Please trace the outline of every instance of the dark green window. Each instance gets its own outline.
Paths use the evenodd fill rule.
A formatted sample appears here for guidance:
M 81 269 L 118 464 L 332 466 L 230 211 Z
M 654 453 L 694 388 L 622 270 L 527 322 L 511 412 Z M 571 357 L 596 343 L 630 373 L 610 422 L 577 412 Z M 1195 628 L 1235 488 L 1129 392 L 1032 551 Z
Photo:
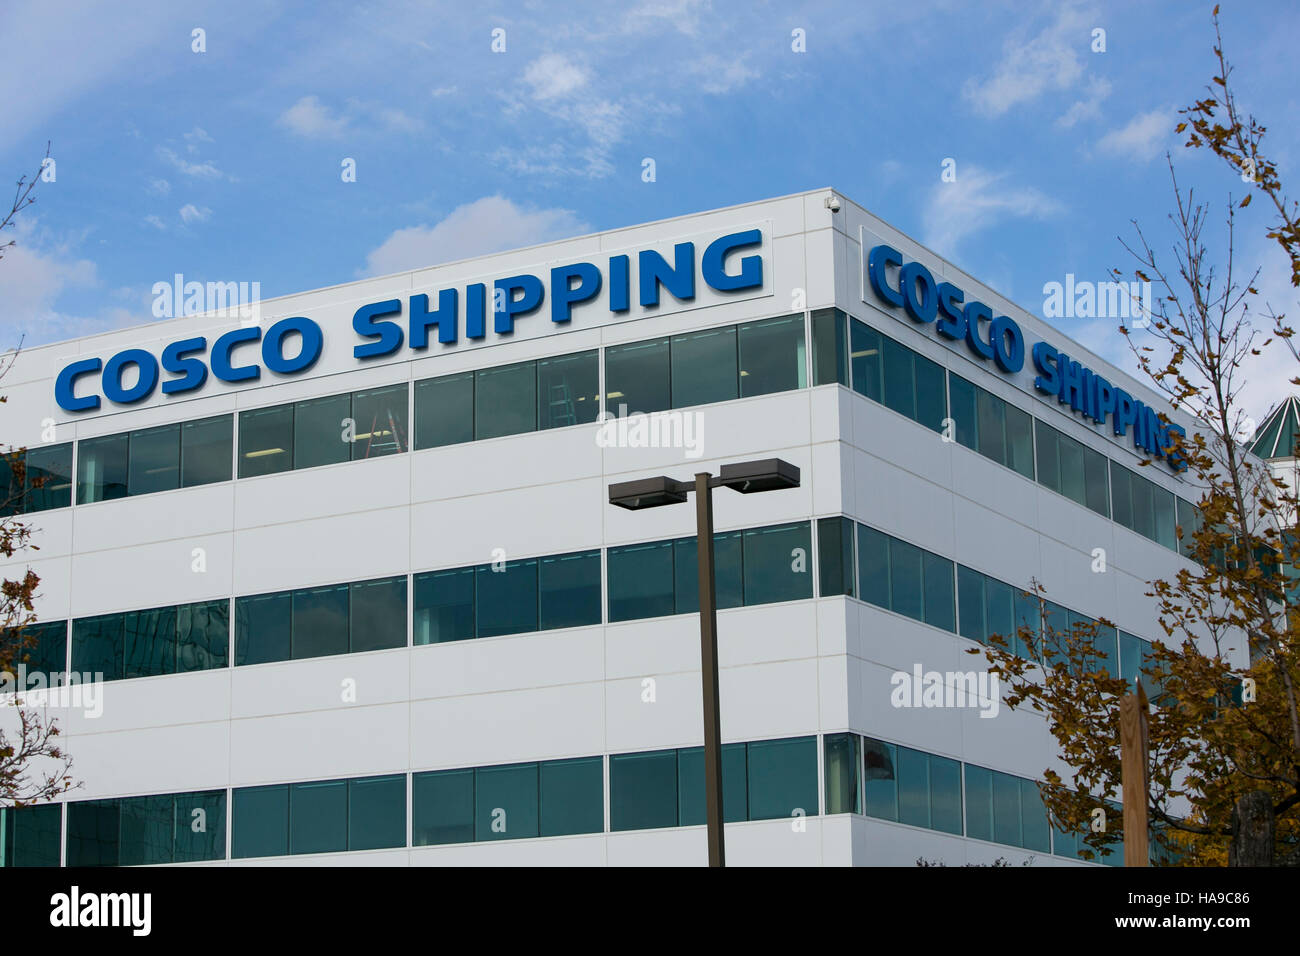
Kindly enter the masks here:
M 475 638 L 475 569 L 470 567 L 422 573 L 415 576 L 414 610 L 414 643 L 420 645 Z
M 845 517 L 831 517 L 817 520 L 819 573 L 819 596 L 824 597 L 840 595 L 855 596 L 854 569 L 854 545 L 853 522 Z
M 1112 496 L 1115 502 L 1115 520 L 1124 526 L 1172 550 L 1178 550 L 1176 531 L 1178 520 L 1173 493 L 1144 478 L 1114 464 L 1111 469 Z
M 234 789 L 232 797 L 232 857 L 237 859 L 255 857 L 288 855 L 289 849 L 289 785 L 265 786 Z
M 612 414 L 621 417 L 625 414 L 648 413 L 672 408 L 671 376 L 668 338 L 611 347 L 605 350 L 606 407 Z
M 398 775 L 318 781 L 234 789 L 232 807 L 232 857 L 241 858 L 339 852 L 402 847 L 406 845 L 405 775 Z
M 732 326 L 678 335 L 672 338 L 670 348 L 672 407 L 678 408 L 728 400 L 737 398 L 739 393 L 737 366 L 736 328 Z
M 406 778 L 404 774 L 348 779 L 348 828 L 347 847 L 349 851 L 402 847 L 406 846 Z
M 475 772 L 475 840 L 482 841 L 530 838 L 539 836 L 538 803 L 538 765 L 534 763 L 519 764 L 477 768 Z
M 283 472 L 293 469 L 294 445 L 294 405 L 287 404 L 268 408 L 261 408 L 241 412 L 239 416 L 239 459 L 238 478 L 246 478 Z M 336 434 L 342 435 L 341 425 Z
M 745 594 L 744 585 L 744 533 L 739 531 L 714 533 L 715 595 L 717 609 L 725 609 L 743 606 Z M 677 538 L 674 543 L 675 614 L 696 613 L 699 608 L 698 553 L 697 538 Z
M 354 583 L 350 585 L 350 652 L 358 652 L 405 647 L 407 643 L 406 632 L 407 606 L 407 577 L 404 575 Z
M 849 386 L 849 352 L 846 339 L 847 315 L 838 309 L 823 309 L 812 313 L 813 372 L 815 385 L 835 384 Z
M 351 417 L 355 423 L 355 435 L 351 451 L 352 460 L 367 459 L 401 453 L 408 449 L 407 384 L 403 384 L 353 392 L 351 398 Z
M 412 778 L 413 798 L 413 842 L 415 846 L 438 845 L 473 842 L 475 838 L 475 771 L 470 769 L 415 773 Z
M 1105 517 L 1112 516 L 1108 493 L 1108 458 L 1036 419 L 1035 426 L 1037 450 L 1038 482 L 1046 487 Z M 1119 508 L 1116 504 L 1116 521 Z
M 599 414 L 599 355 L 597 350 L 537 360 L 537 387 L 538 429 L 546 429 L 595 422 Z
M 818 814 L 818 791 L 816 738 L 811 736 L 748 743 L 747 757 L 749 820 L 788 818 L 797 815 L 813 816 Z
M 68 803 L 67 865 L 71 867 L 152 865 L 225 859 L 225 790 L 219 790 Z
M 866 815 L 960 835 L 962 831 L 962 814 L 960 764 L 955 760 L 867 738 L 863 740 L 866 806 Z
M 83 440 L 77 443 L 77 504 L 86 504 L 126 497 L 128 486 L 128 434 L 119 434 Z
M 741 397 L 746 397 L 781 392 L 805 387 L 807 380 L 804 338 L 804 317 L 800 314 L 769 319 L 740 325 L 737 330 L 739 363 L 739 388 Z
M 853 390 L 874 401 L 883 403 L 884 381 L 882 362 L 882 335 L 856 319 L 850 319 L 849 325 L 851 381 Z
M 181 424 L 181 487 L 189 487 L 230 480 L 232 471 L 233 416 L 225 415 Z
M 825 797 L 827 814 L 850 813 L 862 813 L 860 781 L 860 738 L 855 733 L 825 734 L 824 741 Z
M 813 596 L 810 525 L 807 521 L 792 524 L 746 529 L 744 533 L 744 604 L 748 606 L 785 601 L 807 599 Z
M 298 402 L 293 406 L 293 469 L 300 469 L 340 463 L 352 458 L 352 443 L 348 440 L 355 434 L 360 442 L 365 440 L 359 437 L 368 432 L 359 421 L 350 429 L 348 421 L 351 417 L 351 398 L 348 393 L 311 399 Z
M 1036 783 L 1031 780 L 966 764 L 964 770 L 967 802 L 966 833 L 969 837 L 1045 853 L 1051 852 L 1051 837 L 1048 817 Z
M 703 747 L 678 749 L 678 826 L 704 825 L 707 821 L 707 795 Z M 747 748 L 745 743 L 723 744 L 722 756 L 723 822 L 737 822 L 749 819 L 747 801 Z
M 474 437 L 474 372 L 465 372 L 417 382 L 415 386 L 415 448 L 422 449 L 472 441 Z
M 958 580 L 960 631 L 962 636 L 985 643 L 995 634 L 1005 638 L 1009 649 L 1021 656 L 1033 656 L 1030 649 L 1019 635 L 1021 623 L 1027 624 L 1037 633 L 1038 602 L 1036 598 L 1018 591 L 1010 585 L 958 564 L 957 568 Z
M 947 412 L 945 372 L 941 366 L 876 331 L 854 318 L 850 323 L 851 368 L 853 388 L 871 400 L 879 402 L 934 431 L 941 432 Z
M 601 623 L 601 556 L 599 550 L 540 558 L 539 564 L 540 624 L 542 630 L 592 625 Z
M 858 558 L 859 594 L 863 600 L 937 627 L 952 631 L 956 629 L 953 563 L 947 559 L 862 525 L 858 525 Z
M 648 543 L 609 548 L 607 556 L 608 565 L 609 615 L 610 622 L 671 615 L 675 613 L 673 541 L 660 541 Z
M 883 819 L 897 821 L 899 812 L 896 770 L 897 755 L 895 745 L 865 737 L 862 742 L 864 774 L 864 803 L 866 815 Z
M 539 832 L 542 837 L 604 832 L 604 773 L 602 756 L 573 759 L 544 761 L 539 764 Z
M 480 370 L 475 373 L 475 438 L 480 440 L 534 431 L 537 427 L 537 386 L 536 361 L 530 361 L 511 365 Z
M 346 780 L 293 783 L 289 788 L 290 854 L 306 854 L 340 852 L 347 850 L 348 789 Z
M 402 647 L 406 645 L 406 576 L 395 577 L 236 598 L 236 666 Z
M 46 445 L 8 453 L 0 462 L 0 494 L 4 494 L 4 500 L 0 502 L 0 514 L 33 513 L 70 506 L 72 502 L 73 474 L 72 470 L 73 442 L 52 445 Z
M 4 650 L 9 656 L 12 664 L 25 664 L 28 679 L 37 674 L 42 675 L 46 686 L 51 686 L 67 669 L 68 626 L 66 621 L 52 621 L 27 624 L 19 632 L 11 629 L 5 631 L 2 638 Z
M 857 525 L 858 545 L 858 571 L 859 581 L 858 592 L 861 600 L 886 608 L 891 608 L 890 590 L 890 537 L 880 532 L 863 525 Z
M 1176 501 L 1176 517 L 1178 526 L 1182 533 L 1178 548 L 1180 555 L 1193 560 L 1196 543 L 1195 537 L 1201 527 L 1201 513 L 1198 507 L 1191 502 L 1179 497 Z
M 74 620 L 72 628 L 72 671 L 102 673 L 105 680 L 144 677 L 223 667 L 227 665 L 229 637 L 229 600 L 217 601 L 104 615 Z
M 347 653 L 349 649 L 349 585 L 343 584 L 293 591 L 292 604 L 293 619 L 291 655 L 294 660 Z
M 291 658 L 292 632 L 292 592 L 277 593 L 236 598 L 236 665 L 240 666 L 287 660 Z
M 961 444 L 1032 480 L 1034 476 L 1033 418 L 1026 412 L 955 374 L 949 374 L 951 414 L 955 424 L 955 439 Z
M 62 824 L 61 804 L 53 803 L 35 806 L 0 808 L 0 867 L 56 867 L 60 865 L 60 853 L 62 842 L 61 828 Z
M 478 566 L 476 577 L 476 636 L 481 638 L 534 631 L 538 630 L 538 563 L 535 558 L 521 561 Z
M 170 424 L 129 432 L 129 442 L 128 493 L 133 496 L 180 488 L 180 424 Z
M 610 781 L 611 831 L 619 831 L 673 827 L 678 825 L 677 751 L 673 750 L 611 755 L 610 760 Z
M 180 673 L 226 667 L 229 660 L 230 626 L 230 603 L 228 599 L 184 605 L 177 607 L 177 623 L 176 672 Z

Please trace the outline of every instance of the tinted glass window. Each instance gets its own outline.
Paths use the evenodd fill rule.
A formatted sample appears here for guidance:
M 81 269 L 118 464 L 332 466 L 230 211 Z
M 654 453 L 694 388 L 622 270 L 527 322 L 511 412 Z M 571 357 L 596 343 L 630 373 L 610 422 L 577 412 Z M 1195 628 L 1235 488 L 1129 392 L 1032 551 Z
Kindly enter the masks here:
M 0 808 L 0 867 L 59 867 L 62 842 L 62 805 L 57 803 L 17 808 Z
M 673 541 L 662 541 L 651 543 L 609 548 L 607 556 L 608 564 L 609 618 L 611 622 L 675 614 L 674 590 Z
M 343 584 L 325 587 L 305 589 L 293 592 L 293 613 L 292 658 L 299 659 L 347 653 L 349 649 L 349 585 Z
M 426 380 L 415 383 L 415 401 L 416 449 L 429 448 L 474 440 L 474 372 L 464 373 Z
M 350 651 L 357 652 L 402 647 L 406 646 L 407 578 L 402 576 L 354 583 L 350 585 Z
M 732 326 L 675 336 L 670 340 L 672 407 L 678 408 L 738 398 L 736 328 Z
M 289 788 L 286 784 L 269 786 L 234 789 L 232 801 L 232 857 L 239 858 L 288 855 L 289 850 Z
M 243 478 L 289 471 L 293 466 L 294 434 L 294 405 L 284 405 L 241 412 L 239 420 L 239 464 L 238 477 Z M 340 435 L 341 428 L 334 433 Z
M 846 314 L 836 309 L 823 309 L 812 314 L 813 363 L 814 385 L 822 385 L 836 383 L 845 386 L 849 385 L 848 368 L 848 351 L 846 337 Z
M 478 566 L 476 578 L 477 599 L 476 604 L 477 637 L 486 637 L 534 631 L 538 629 L 538 564 L 536 559 L 501 564 Z
M 598 351 L 593 351 L 537 360 L 539 428 L 544 429 L 594 422 L 599 414 L 599 384 Z
M 961 636 L 984 643 L 988 635 L 985 612 L 984 575 L 957 564 L 957 583 L 959 614 L 959 632 Z
M 922 563 L 922 550 L 906 542 L 891 538 L 889 551 L 891 579 L 890 596 L 890 609 L 918 620 L 923 620 Z
M 82 673 L 102 673 L 105 680 L 121 680 L 123 673 L 124 615 L 114 614 L 74 620 L 72 627 L 72 670 Z
M 917 406 L 916 399 L 917 385 L 914 361 L 914 353 L 890 338 L 882 336 L 884 379 L 883 405 L 916 421 L 917 415 Z
M 678 749 L 679 826 L 704 825 L 707 821 L 707 800 L 704 752 L 702 747 Z M 748 786 L 746 745 L 742 743 L 723 744 L 722 754 L 723 823 L 749 820 L 747 793 Z
M 351 455 L 353 460 L 365 459 L 401 453 L 408 450 L 407 400 L 407 385 L 402 384 L 375 389 L 359 391 L 352 394 L 352 416 L 355 422 L 355 440 L 352 444 Z
M 606 387 L 606 408 L 614 415 L 665 410 L 671 407 L 669 341 L 667 338 L 607 348 L 605 353 Z
M 955 614 L 953 565 L 951 561 L 928 552 L 923 552 L 924 592 L 924 619 L 927 624 L 955 632 Z
M 127 496 L 128 480 L 128 435 L 122 434 L 78 441 L 77 466 L 77 504 L 84 504 L 121 498 Z
M 118 866 L 120 861 L 121 809 L 117 800 L 73 802 L 68 805 L 67 866 Z
M 151 795 L 118 800 L 120 811 L 119 866 L 168 864 L 172 862 L 175 826 L 173 798 L 169 795 Z
M 931 809 L 931 828 L 958 835 L 962 833 L 962 811 L 960 765 L 958 761 L 933 755 L 928 758 L 930 763 Z
M 475 569 L 470 567 L 424 573 L 415 576 L 414 612 L 414 643 L 420 645 L 475 638 Z
M 181 485 L 187 487 L 231 480 L 232 465 L 233 421 L 232 416 L 227 415 L 183 423 L 181 427 Z
M 475 773 L 475 840 L 482 841 L 536 837 L 539 833 L 538 810 L 538 766 L 535 762 L 515 765 L 478 768 Z
M 849 518 L 832 517 L 818 520 L 817 525 L 819 572 L 819 596 L 855 595 L 854 578 L 853 527 Z
M 361 434 L 362 430 L 359 423 L 354 430 L 348 428 L 348 421 L 351 417 L 351 397 L 344 394 L 297 402 L 294 411 L 294 441 L 293 468 L 299 469 L 343 462 L 351 458 L 349 439 L 353 433 Z
M 854 390 L 874 401 L 881 402 L 883 398 L 884 386 L 883 382 L 881 336 L 863 323 L 853 319 L 850 323 L 850 333 L 852 385 Z
M 747 754 L 749 816 L 751 820 L 790 818 L 800 811 L 809 816 L 818 814 L 816 737 L 802 737 L 749 743 Z
M 600 756 L 567 760 L 543 761 L 539 766 L 539 835 L 544 837 L 586 833 L 599 833 L 604 831 L 604 789 L 603 760 Z
M 347 850 L 348 814 L 347 780 L 294 783 L 289 787 L 290 853 L 295 854 L 338 852 Z
M 601 623 L 601 563 L 599 550 L 578 553 L 540 558 L 539 568 L 540 606 L 540 629 L 575 627 Z
M 810 564 L 811 543 L 810 526 L 806 521 L 794 524 L 744 530 L 744 601 L 747 606 L 783 601 L 811 598 L 813 594 L 812 571 Z
M 890 537 L 860 524 L 858 530 L 858 558 L 859 594 L 864 601 L 886 608 L 890 608 L 890 558 L 889 553 Z
M 25 497 L 22 508 L 29 513 L 70 506 L 72 502 L 72 476 L 73 442 L 29 448 L 25 456 Z
M 229 599 L 180 606 L 177 610 L 176 651 L 176 672 L 188 672 L 223 667 L 227 666 L 229 646 Z
M 859 784 L 859 738 L 854 734 L 829 734 L 824 737 L 825 794 L 826 812 L 830 814 L 841 813 L 862 813 Z
M 475 836 L 475 771 L 471 769 L 414 774 L 412 780 L 413 844 L 417 846 L 474 842 Z
M 864 791 L 865 813 L 869 816 L 898 821 L 898 791 L 895 767 L 896 761 L 896 748 L 891 744 L 864 737 L 863 743 Z
M 349 851 L 401 847 L 406 846 L 406 775 L 381 776 L 348 780 L 348 838 L 347 847 Z
M 180 425 L 174 424 L 134 431 L 129 436 L 129 467 L 128 486 L 129 494 L 137 495 L 178 488 L 180 484 Z
M 614 755 L 610 757 L 610 783 L 611 831 L 617 831 L 670 827 L 677 826 L 678 816 L 677 756 L 675 750 Z
M 743 533 L 739 531 L 714 533 L 715 593 L 716 607 L 721 610 L 744 605 Z M 675 609 L 678 614 L 699 612 L 698 546 L 696 537 L 678 539 L 674 540 Z
M 177 632 L 177 607 L 128 612 L 123 616 L 124 646 L 124 677 L 129 678 L 175 673 L 176 636 Z
M 236 626 L 236 664 L 242 666 L 290 659 L 291 654 L 292 612 L 292 592 L 235 598 Z
M 738 326 L 739 381 L 741 398 L 802 388 L 806 386 L 806 360 L 804 344 L 804 319 L 802 315 L 793 315 L 744 324 Z
M 174 821 L 173 862 L 193 862 L 226 859 L 226 791 L 217 791 L 176 794 L 174 800 Z
M 535 361 L 476 371 L 475 388 L 475 439 L 485 439 L 533 431 L 537 428 L 537 390 Z

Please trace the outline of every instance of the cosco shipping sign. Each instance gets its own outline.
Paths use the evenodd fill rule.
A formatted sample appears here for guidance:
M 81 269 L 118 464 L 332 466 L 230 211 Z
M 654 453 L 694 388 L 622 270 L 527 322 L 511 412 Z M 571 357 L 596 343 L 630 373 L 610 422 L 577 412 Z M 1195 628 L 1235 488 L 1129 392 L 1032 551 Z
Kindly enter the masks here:
M 603 262 L 579 261 L 558 265 L 541 274 L 524 273 L 482 282 L 368 303 L 355 310 L 351 325 L 356 337 L 351 356 L 361 361 L 395 355 L 404 345 L 415 353 L 427 352 L 432 341 L 445 345 L 514 335 L 516 320 L 548 314 L 553 327 L 564 327 L 573 320 L 575 307 L 604 301 L 607 315 L 631 318 L 634 301 L 644 317 L 669 306 L 665 291 L 678 303 L 694 303 L 701 285 L 724 296 L 764 289 L 763 229 L 755 228 L 722 235 L 706 243 L 676 242 L 669 257 L 654 249 L 610 255 Z M 94 357 L 71 362 L 56 375 L 55 400 L 66 412 L 82 412 L 101 408 L 101 398 L 120 406 L 146 401 L 159 389 L 166 396 L 198 391 L 210 377 L 235 384 L 260 380 L 263 367 L 281 376 L 304 374 L 321 358 L 326 338 L 321 325 L 306 315 L 277 320 L 266 329 L 255 327 L 231 329 L 210 342 L 207 336 L 186 337 L 167 344 L 158 354 L 143 348 L 127 348 L 105 359 Z
M 868 302 L 868 292 L 889 311 L 904 313 L 913 324 L 930 327 L 936 336 L 951 346 L 963 344 L 978 362 L 987 363 L 1004 375 L 1014 376 L 1023 370 L 1028 346 L 1020 326 L 1007 315 L 995 315 L 991 308 L 952 283 L 938 281 L 923 263 L 905 260 L 901 252 L 885 244 L 869 245 L 869 234 L 863 230 L 863 299 Z M 1033 388 L 1084 417 L 1104 426 L 1108 421 L 1115 436 L 1124 437 L 1131 431 L 1134 448 L 1167 461 L 1171 468 L 1181 471 L 1186 465 L 1169 452 L 1172 447 L 1171 433 L 1186 435 L 1183 427 L 1162 419 L 1157 411 L 1047 342 L 1038 340 L 1027 351 L 1036 372 Z

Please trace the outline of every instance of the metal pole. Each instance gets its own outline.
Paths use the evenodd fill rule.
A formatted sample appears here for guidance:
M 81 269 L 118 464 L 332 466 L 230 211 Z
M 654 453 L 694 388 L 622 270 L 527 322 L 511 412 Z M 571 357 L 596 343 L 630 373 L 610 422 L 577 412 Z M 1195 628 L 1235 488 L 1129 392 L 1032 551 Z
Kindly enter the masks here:
M 706 472 L 695 475 L 695 490 L 697 518 L 697 552 L 699 579 L 699 603 L 702 671 L 706 813 L 709 867 L 725 866 L 723 822 L 722 774 L 716 604 L 711 486 L 711 475 Z

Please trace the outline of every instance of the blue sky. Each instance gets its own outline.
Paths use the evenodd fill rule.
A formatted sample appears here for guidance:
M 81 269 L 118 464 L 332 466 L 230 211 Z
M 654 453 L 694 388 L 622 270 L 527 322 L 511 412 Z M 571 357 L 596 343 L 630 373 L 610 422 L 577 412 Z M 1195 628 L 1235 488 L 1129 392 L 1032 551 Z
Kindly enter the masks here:
M 8 0 L 0 12 L 5 100 L 0 106 L 0 170 L 13 178 L 36 168 L 49 139 L 58 174 L 5 237 L 19 240 L 0 262 L 0 347 L 49 342 L 150 320 L 151 286 L 178 273 L 198 281 L 258 281 L 268 297 L 442 261 L 830 185 L 1041 316 L 1044 283 L 1075 276 L 1102 281 L 1109 267 L 1130 265 L 1117 237 L 1131 237 L 1134 218 L 1166 249 L 1172 194 L 1163 152 L 1171 149 L 1181 182 L 1210 203 L 1214 240 L 1227 197 L 1247 188 L 1218 159 L 1181 148 L 1176 111 L 1202 94 L 1213 70 L 1211 2 L 879 3 L 873 2 L 750 4 L 662 0 L 627 3 L 208 3 L 52 4 L 41 0 Z M 1270 127 L 1267 150 L 1294 184 L 1298 83 L 1293 48 L 1300 8 L 1279 2 L 1222 3 L 1221 16 L 1240 101 Z M 1275 309 L 1298 312 L 1281 255 L 1264 237 L 1268 210 L 1256 202 L 1238 220 L 1240 264 L 1262 267 L 1261 289 Z M 1113 321 L 1058 320 L 1056 325 L 1111 359 L 1131 366 Z M 1278 350 L 1250 375 L 1258 415 L 1285 390 L 1293 362 Z M 343 183 L 340 163 L 356 160 L 357 182 Z M 940 181 L 945 158 L 956 163 L 956 182 Z M 641 180 L 646 156 L 656 163 L 656 182 Z M 496 28 L 505 30 L 505 53 L 490 49 Z M 1105 30 L 1106 52 L 1091 51 L 1096 28 Z M 206 53 L 192 51 L 194 29 L 204 30 Z M 795 29 L 804 30 L 806 53 L 791 49 Z

